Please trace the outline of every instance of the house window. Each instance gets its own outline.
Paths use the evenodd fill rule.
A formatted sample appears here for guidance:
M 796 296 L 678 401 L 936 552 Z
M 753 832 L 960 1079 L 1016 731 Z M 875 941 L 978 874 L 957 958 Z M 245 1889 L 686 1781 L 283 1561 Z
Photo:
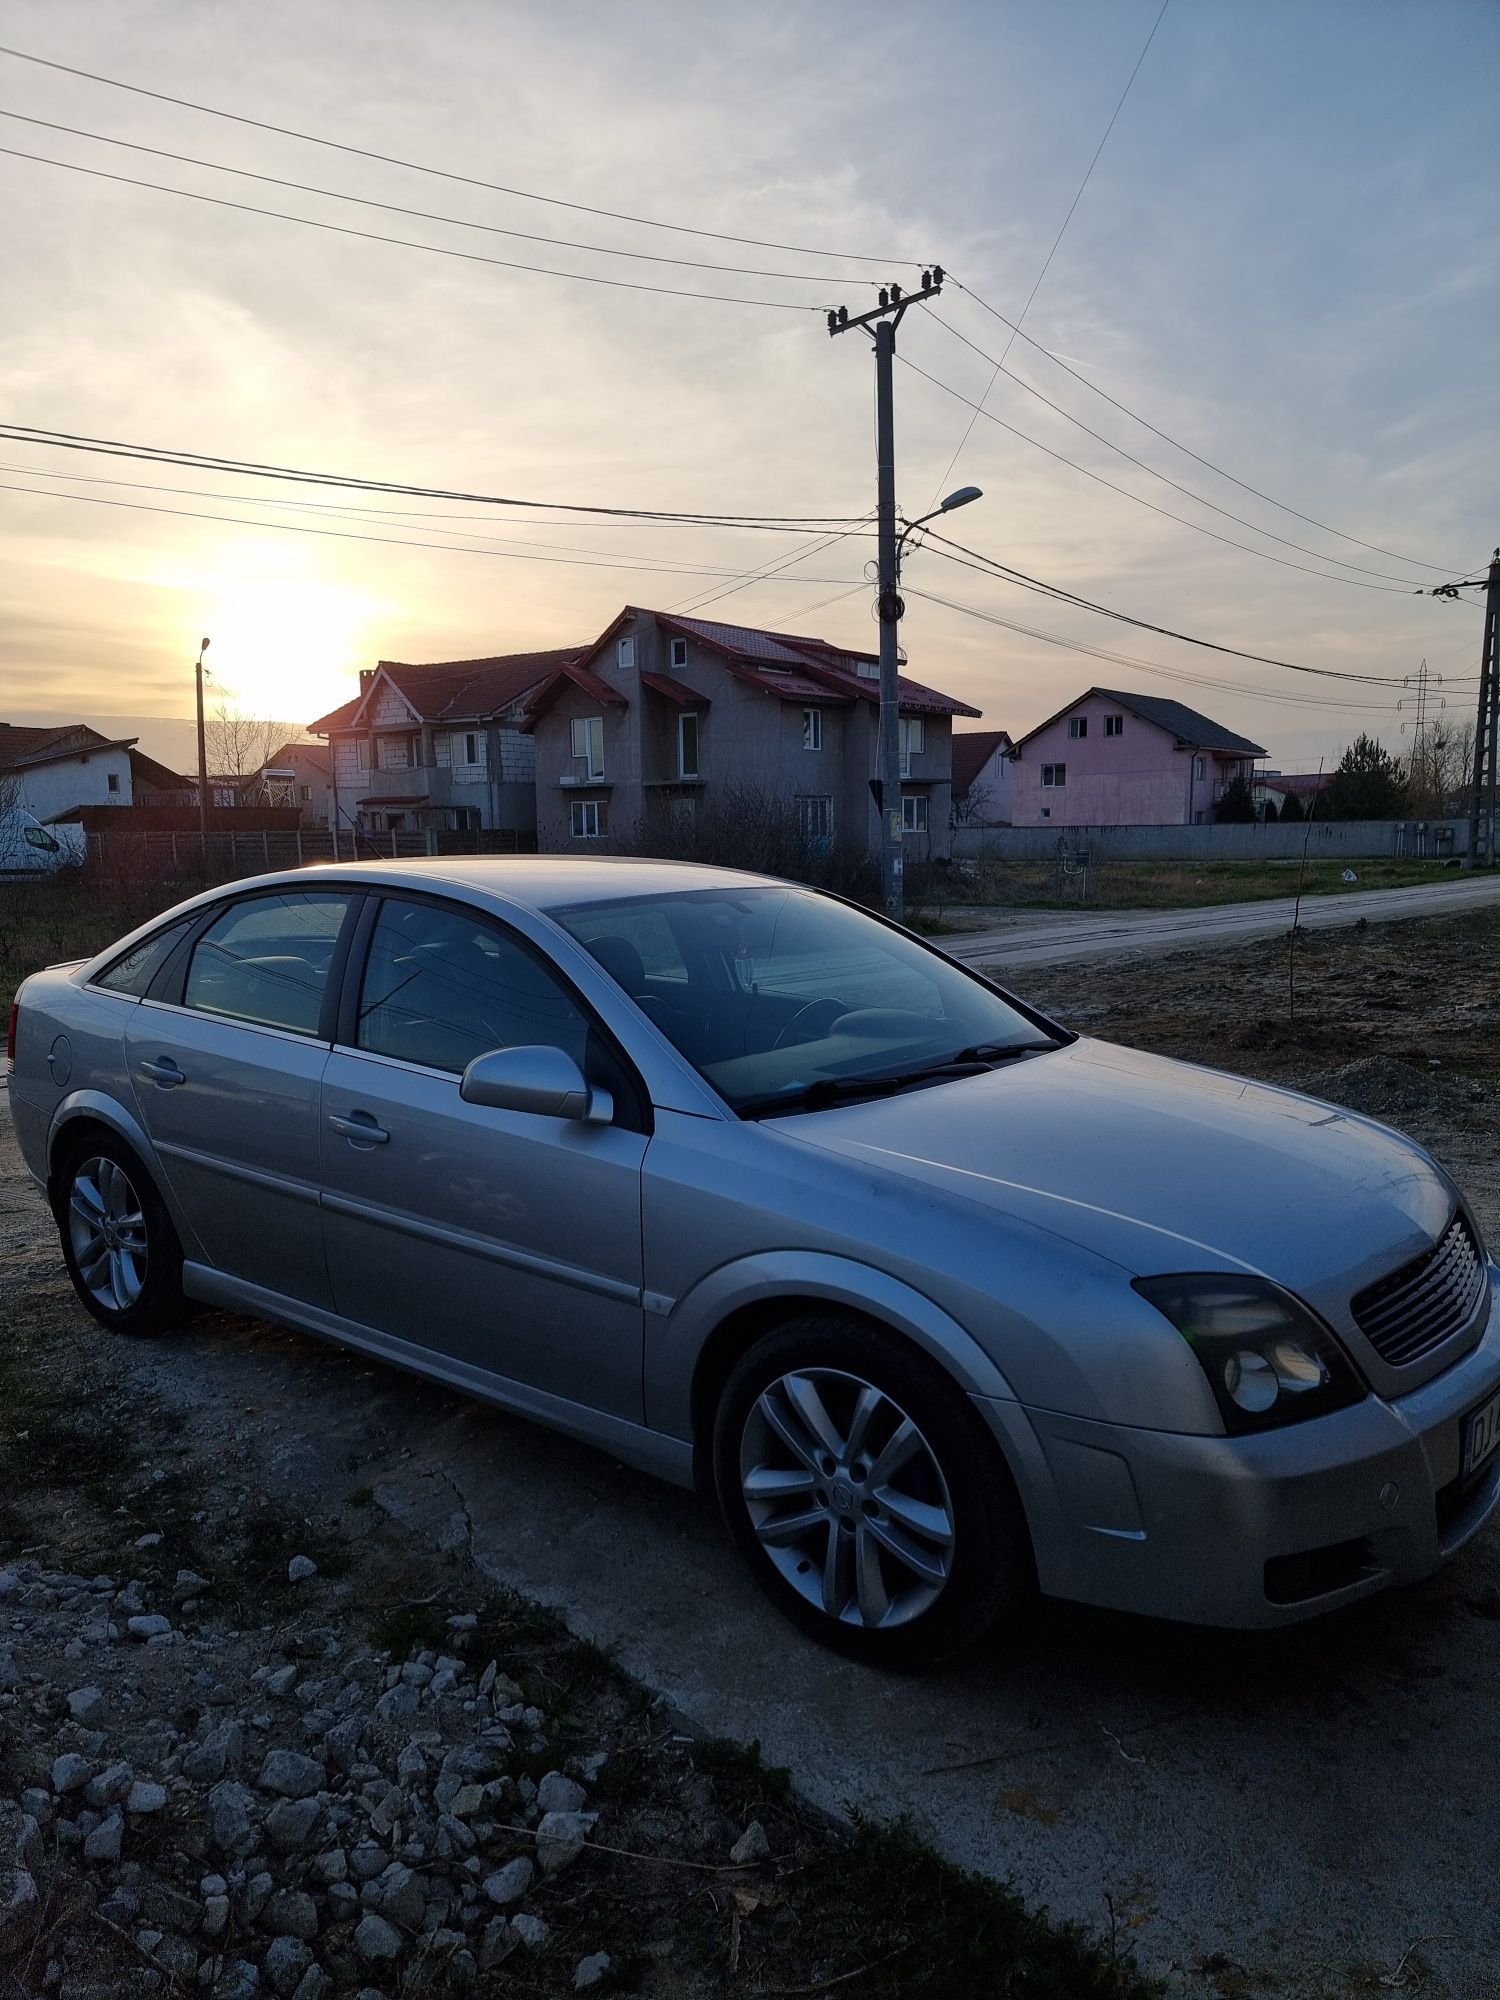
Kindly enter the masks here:
M 1040 817 L 1044 820 L 1050 819 L 1052 810 L 1050 806 L 1044 806 L 1040 808 Z
M 818 708 L 804 708 L 803 713 L 803 725 L 802 742 L 804 750 L 819 751 L 822 747 L 822 711 Z
M 1107 714 L 1104 718 L 1104 734 L 1106 738 L 1120 737 L 1123 733 L 1123 714 Z
M 118 793 L 119 789 L 119 777 L 117 773 L 109 773 L 107 776 L 107 790 L 111 793 Z
M 622 636 L 617 643 L 617 665 L 622 671 L 634 669 L 635 664 L 636 644 L 634 636 Z
M 923 753 L 925 747 L 925 719 L 921 717 L 904 718 L 899 719 L 899 737 L 901 772 L 902 777 L 911 776 L 912 758 Z
M 1044 790 L 1064 787 L 1066 783 L 1066 763 L 1054 763 L 1052 764 L 1043 764 L 1041 768 L 1041 785 Z
M 310 785 L 302 785 L 299 789 L 300 799 L 302 804 L 306 805 L 311 803 L 312 793 L 312 789 Z
M 687 639 L 678 637 L 670 639 L 669 660 L 671 668 L 685 667 L 687 663 Z
M 928 798 L 926 794 L 911 794 L 902 797 L 902 829 L 905 834 L 925 834 L 928 829 Z
M 1205 774 L 1205 761 L 1203 757 L 1199 756 L 1194 758 L 1194 779 L 1199 782 L 1203 781 Z
M 479 762 L 478 737 L 477 732 L 466 732 L 463 739 L 464 747 L 464 761 L 467 765 L 474 766 Z
M 573 758 L 584 761 L 587 778 L 591 780 L 601 780 L 604 774 L 603 749 L 603 718 L 597 716 L 574 718 L 571 724 L 571 745 Z
M 1069 737 L 1072 741 L 1087 738 L 1088 718 L 1081 716 L 1070 718 L 1069 723 Z
M 681 777 L 692 778 L 699 776 L 699 717 L 697 713 L 687 712 L 678 717 L 678 772 Z
M 571 835 L 573 839 L 603 839 L 607 831 L 607 802 L 600 800 L 579 800 L 571 803 Z
M 827 796 L 804 796 L 798 799 L 800 827 L 803 837 L 815 841 L 826 841 L 832 834 L 832 798 Z
M 357 739 L 356 745 L 357 765 L 361 771 L 368 771 L 371 766 L 371 747 L 369 738 L 362 736 Z

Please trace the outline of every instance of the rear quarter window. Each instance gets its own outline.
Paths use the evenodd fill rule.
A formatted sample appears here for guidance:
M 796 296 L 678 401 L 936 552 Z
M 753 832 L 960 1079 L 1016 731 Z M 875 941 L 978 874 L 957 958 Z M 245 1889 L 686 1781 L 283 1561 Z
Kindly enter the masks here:
M 171 952 L 197 920 L 198 912 L 161 928 L 113 961 L 89 983 L 112 992 L 138 998 L 143 998 L 155 975 Z

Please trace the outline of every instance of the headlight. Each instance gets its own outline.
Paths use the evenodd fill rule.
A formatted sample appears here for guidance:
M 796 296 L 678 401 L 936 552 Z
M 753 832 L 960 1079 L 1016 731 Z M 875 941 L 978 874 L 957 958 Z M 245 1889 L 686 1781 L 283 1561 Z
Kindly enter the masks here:
M 1238 1433 L 1285 1425 L 1357 1402 L 1367 1393 L 1346 1356 L 1321 1322 L 1291 1295 L 1268 1281 L 1207 1274 L 1137 1278 L 1132 1287 L 1164 1314 L 1190 1344 L 1207 1376 L 1228 1432 Z

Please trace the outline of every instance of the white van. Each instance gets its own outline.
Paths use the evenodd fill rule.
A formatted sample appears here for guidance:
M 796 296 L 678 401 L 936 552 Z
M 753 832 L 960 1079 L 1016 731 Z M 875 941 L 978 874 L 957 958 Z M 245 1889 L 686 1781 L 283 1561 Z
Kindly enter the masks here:
M 84 866 L 87 838 L 82 825 L 67 822 L 45 827 L 27 808 L 21 807 L 0 814 L 0 878 L 37 875 Z

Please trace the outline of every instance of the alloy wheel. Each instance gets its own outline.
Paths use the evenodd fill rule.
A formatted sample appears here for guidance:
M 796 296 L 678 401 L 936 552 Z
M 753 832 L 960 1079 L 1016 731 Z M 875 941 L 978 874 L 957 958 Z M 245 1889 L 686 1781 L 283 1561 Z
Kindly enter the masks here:
M 745 1423 L 740 1450 L 741 1488 L 749 1520 L 764 1552 L 787 1582 L 810 1604 L 843 1624 L 876 1630 L 905 1624 L 928 1610 L 943 1591 L 951 1571 L 955 1541 L 954 1507 L 938 1459 L 917 1425 L 887 1394 L 854 1374 L 828 1368 L 810 1368 L 781 1375 L 760 1393 Z
M 146 1282 L 148 1263 L 147 1227 L 142 1202 L 125 1169 L 112 1159 L 97 1155 L 80 1163 L 73 1176 L 68 1199 L 69 1240 L 80 1276 L 91 1296 L 107 1311 L 121 1313 L 129 1310 L 140 1298 Z

